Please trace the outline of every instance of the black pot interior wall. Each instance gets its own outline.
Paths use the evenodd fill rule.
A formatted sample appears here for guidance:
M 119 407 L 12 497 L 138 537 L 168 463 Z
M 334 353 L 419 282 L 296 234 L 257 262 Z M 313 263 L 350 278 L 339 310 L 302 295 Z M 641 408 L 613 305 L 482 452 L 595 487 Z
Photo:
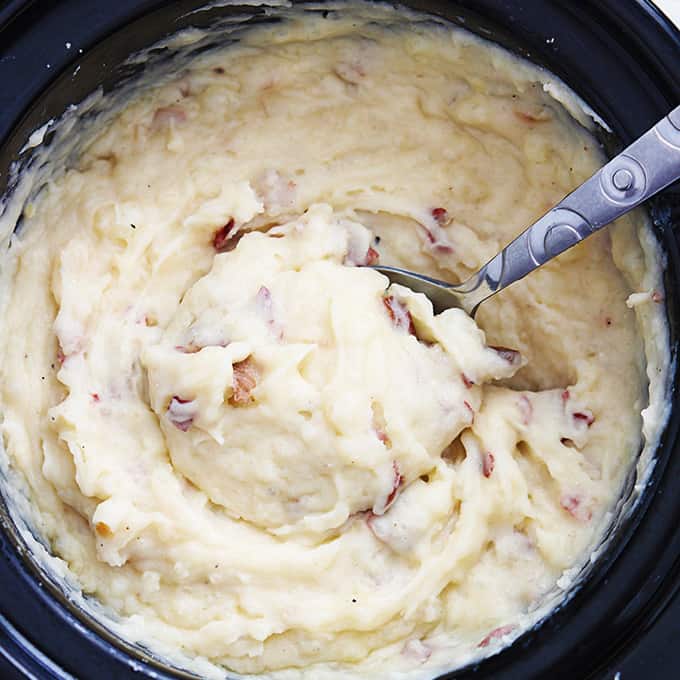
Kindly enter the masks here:
M 601 137 L 610 152 L 631 141 L 680 101 L 680 80 L 676 74 L 680 58 L 680 37 L 648 1 L 588 0 L 577 3 L 566 0 L 408 0 L 402 4 L 443 16 L 548 67 L 578 92 L 610 125 L 614 134 Z M 188 25 L 204 26 L 236 9 L 223 7 L 188 15 L 206 0 L 118 0 L 114 3 L 85 0 L 63 0 L 59 2 L 8 2 L 0 10 L 0 157 L 0 194 L 11 189 L 9 168 L 31 132 L 101 85 L 109 91 L 137 72 L 123 63 L 128 55 Z M 542 678 L 549 674 L 556 678 L 593 677 L 612 667 L 618 655 L 674 594 L 680 577 L 680 537 L 675 530 L 680 518 L 680 498 L 675 480 L 680 479 L 680 456 L 671 457 L 678 430 L 678 415 L 675 411 L 661 445 L 650 489 L 634 515 L 625 524 L 588 581 L 571 602 L 507 650 L 475 667 L 452 673 L 445 677 Z M 0 507 L 0 581 L 0 646 L 27 670 L 54 676 L 64 672 L 86 677 L 121 678 L 132 672 L 126 652 L 81 629 L 79 614 L 70 604 L 51 597 L 40 584 L 57 594 L 42 574 L 27 568 L 14 547 L 20 542 L 4 509 Z M 653 222 L 668 259 L 666 282 L 674 359 L 677 351 L 680 277 L 680 262 L 673 224 L 680 224 L 680 189 L 672 187 L 650 205 Z M 249 8 L 257 21 L 268 20 L 259 9 Z M 133 21 L 124 32 L 116 30 Z

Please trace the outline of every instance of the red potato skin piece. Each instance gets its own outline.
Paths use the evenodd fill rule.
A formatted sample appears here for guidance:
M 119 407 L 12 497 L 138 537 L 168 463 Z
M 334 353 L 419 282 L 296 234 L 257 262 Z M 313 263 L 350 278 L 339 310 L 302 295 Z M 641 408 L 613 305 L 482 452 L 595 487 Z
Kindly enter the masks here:
M 398 495 L 399 490 L 404 485 L 405 480 L 401 472 L 397 461 L 393 461 L 393 477 L 391 490 L 386 499 L 384 508 L 380 514 L 376 513 L 371 510 L 356 513 L 357 516 L 364 516 L 369 529 L 378 540 L 384 541 L 376 532 L 373 526 L 373 520 L 377 517 L 383 516 L 394 503 Z
M 466 388 L 470 389 L 471 387 L 475 385 L 475 382 L 468 377 L 465 373 L 461 373 L 461 378 Z
M 376 430 L 376 435 L 379 441 L 388 446 L 392 443 L 391 442 L 390 438 L 387 434 L 387 433 L 382 430 Z
M 229 399 L 229 403 L 235 406 L 242 406 L 251 403 L 252 399 L 252 392 L 256 385 L 259 378 L 259 372 L 255 364 L 249 356 L 248 358 L 233 365 L 233 391 L 232 395 Z
M 420 224 L 431 249 L 436 252 L 442 254 L 452 254 L 455 249 L 448 243 L 443 235 L 438 235 L 426 226 L 422 224 Z M 439 227 L 444 227 L 450 223 L 450 218 L 447 210 L 442 207 L 436 207 L 431 210 L 432 219 L 436 222 Z
M 449 244 L 445 242 L 439 240 L 432 231 L 423 225 L 421 226 L 425 233 L 425 235 L 432 249 L 437 252 L 443 254 L 452 254 L 454 251 L 453 247 Z
M 81 337 L 77 338 L 75 343 L 72 343 L 72 348 L 70 352 L 65 353 L 59 340 L 57 344 L 56 357 L 57 363 L 61 366 L 65 364 L 70 358 L 81 354 L 85 343 L 85 339 Z
M 583 412 L 574 412 L 573 417 L 577 420 L 585 422 L 589 428 L 595 421 L 595 417 L 588 411 Z
M 395 328 L 402 329 L 406 329 L 410 334 L 415 336 L 415 328 L 412 317 L 410 312 L 403 303 L 397 300 L 392 296 L 383 297 L 383 303 Z
M 366 524 L 368 528 L 376 539 L 382 542 L 384 541 L 381 538 L 376 532 L 373 525 L 373 521 L 378 515 L 374 514 L 372 510 L 356 513 L 356 516 L 363 516 L 365 520 Z
M 533 406 L 529 399 L 525 395 L 521 395 L 518 400 L 517 404 L 522 418 L 522 422 L 525 426 L 529 425 L 532 419 L 533 415 Z
M 560 506 L 575 519 L 581 522 L 589 522 L 592 518 L 592 511 L 584 505 L 584 500 L 578 494 L 563 494 L 560 499 Z
M 399 490 L 404 483 L 404 477 L 401 475 L 399 466 L 397 461 L 393 461 L 393 475 L 394 473 L 392 489 L 390 493 L 387 498 L 385 506 L 385 513 L 396 499 Z
M 518 119 L 525 123 L 532 125 L 538 123 L 543 123 L 547 121 L 547 119 L 537 117 L 528 112 L 519 110 L 515 110 L 513 113 Z
M 367 251 L 365 265 L 369 266 L 376 265 L 379 260 L 379 254 L 373 247 L 369 247 Z
M 516 624 L 510 624 L 501 626 L 491 631 L 477 646 L 481 648 L 486 647 L 490 644 L 492 640 L 500 638 L 508 634 L 518 627 Z
M 274 315 L 272 296 L 270 289 L 265 286 L 261 286 L 256 296 L 256 303 L 264 317 L 264 318 L 272 333 L 280 340 L 282 340 L 284 336 L 283 328 L 278 325 Z
M 175 412 L 176 405 L 180 405 L 190 403 L 192 400 L 182 398 L 177 395 L 174 395 L 168 407 L 167 414 L 168 412 L 168 420 L 176 427 L 183 432 L 187 432 L 191 428 L 194 419 L 193 416 L 181 417 Z
M 595 416 L 588 409 L 583 411 L 577 411 L 572 414 L 573 418 L 578 421 L 584 422 L 589 428 L 595 421 Z M 566 409 L 566 404 L 570 397 L 570 393 L 568 389 L 564 389 L 561 395 L 562 401 Z
M 473 408 L 470 403 L 466 400 L 464 400 L 463 404 L 468 411 L 470 415 L 470 424 L 471 426 L 474 422 L 475 417 L 475 413 Z
M 353 266 L 371 266 L 377 264 L 379 260 L 379 252 L 370 246 L 362 256 L 358 257 L 349 250 L 344 263 Z
M 495 351 L 500 357 L 506 361 L 511 365 L 515 366 L 521 364 L 521 355 L 519 351 L 509 348 L 501 346 L 489 346 L 489 348 Z
M 437 207 L 432 210 L 431 213 L 434 220 L 439 224 L 443 226 L 449 222 L 449 217 L 448 212 L 445 208 L 441 207 Z
M 494 455 L 490 452 L 486 452 L 483 456 L 482 467 L 483 474 L 485 478 L 490 478 L 494 470 L 495 464 L 495 459 Z
M 235 222 L 231 217 L 227 223 L 216 231 L 213 237 L 212 242 L 213 247 L 217 253 L 229 252 L 235 249 L 244 233 L 240 232 L 232 233 Z
M 372 247 L 370 245 L 365 252 L 361 254 L 357 254 L 352 246 L 349 246 L 344 262 L 346 265 L 363 267 L 364 266 L 371 266 L 377 264 L 380 256 L 378 251 Z
M 256 297 L 256 301 L 259 306 L 266 315 L 271 319 L 272 311 L 272 297 L 271 292 L 269 288 L 265 286 L 261 286 L 258 290 Z
M 656 290 L 652 293 L 651 297 L 652 301 L 658 304 L 659 303 L 663 302 L 664 298 L 663 294 L 660 291 Z

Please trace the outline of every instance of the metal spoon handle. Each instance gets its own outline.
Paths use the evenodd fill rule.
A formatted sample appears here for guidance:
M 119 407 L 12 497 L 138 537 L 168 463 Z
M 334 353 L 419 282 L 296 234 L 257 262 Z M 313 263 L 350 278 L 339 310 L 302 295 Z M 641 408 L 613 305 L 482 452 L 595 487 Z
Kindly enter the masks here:
M 486 298 L 525 276 L 535 269 L 640 204 L 680 178 L 680 105 L 634 142 L 520 235 L 459 288 L 468 298 L 464 307 L 472 312 Z

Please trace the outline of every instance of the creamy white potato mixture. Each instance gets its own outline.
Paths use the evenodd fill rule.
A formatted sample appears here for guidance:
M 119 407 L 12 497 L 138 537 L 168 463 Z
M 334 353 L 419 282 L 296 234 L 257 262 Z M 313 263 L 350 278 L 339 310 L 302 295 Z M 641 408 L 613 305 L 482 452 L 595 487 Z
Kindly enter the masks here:
M 381 14 L 293 15 L 284 23 L 252 30 L 240 42 L 192 62 L 171 81 L 136 98 L 92 141 L 80 158 L 28 207 L 8 257 L 11 281 L 1 330 L 1 428 L 12 468 L 23 473 L 37 511 L 39 529 L 82 586 L 113 611 L 136 639 L 249 674 L 304 667 L 309 676 L 395 677 L 396 671 L 430 673 L 499 647 L 512 638 L 565 570 L 579 564 L 595 541 L 640 447 L 646 385 L 642 335 L 626 299 L 635 291 L 637 304 L 659 309 L 660 291 L 641 288 L 646 272 L 636 224 L 624 219 L 483 305 L 475 321 L 456 308 L 435 316 L 429 301 L 363 266 L 378 262 L 412 269 L 455 282 L 463 279 L 602 164 L 594 139 L 541 87 L 540 73 L 501 51 L 452 28 L 408 21 L 387 10 Z

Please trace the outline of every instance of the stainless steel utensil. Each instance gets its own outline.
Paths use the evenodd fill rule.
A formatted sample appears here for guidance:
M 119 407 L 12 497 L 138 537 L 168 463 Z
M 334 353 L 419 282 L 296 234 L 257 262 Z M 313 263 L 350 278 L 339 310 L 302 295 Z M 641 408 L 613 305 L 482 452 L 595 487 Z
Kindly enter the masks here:
M 460 307 L 473 316 L 482 302 L 634 208 L 680 178 L 680 105 L 640 137 L 510 243 L 476 273 L 462 283 L 455 285 L 402 269 L 377 265 L 372 267 L 386 275 L 392 283 L 401 284 L 429 296 L 437 313 L 449 307 Z

